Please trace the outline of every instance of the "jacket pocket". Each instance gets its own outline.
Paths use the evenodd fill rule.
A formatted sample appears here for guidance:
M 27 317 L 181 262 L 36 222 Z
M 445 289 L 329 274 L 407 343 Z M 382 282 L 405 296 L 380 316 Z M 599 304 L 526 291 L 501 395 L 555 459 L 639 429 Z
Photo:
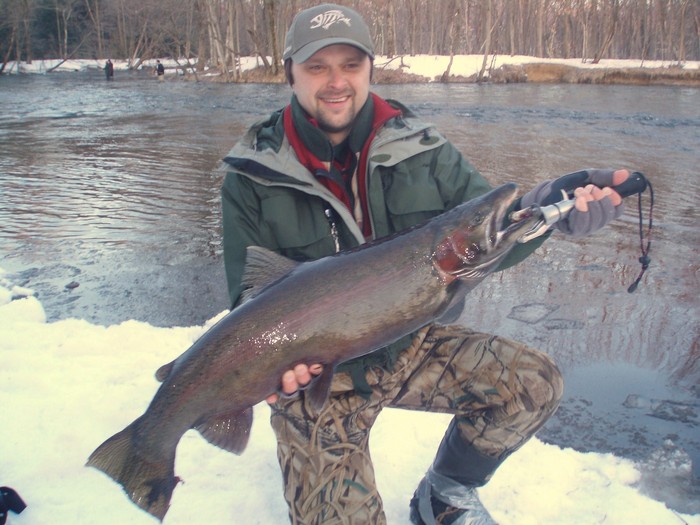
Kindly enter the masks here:
M 384 185 L 385 200 L 389 218 L 395 231 L 400 230 L 416 225 L 445 211 L 445 203 L 440 193 L 436 180 L 430 174 L 427 166 L 423 170 L 421 166 L 413 165 L 411 170 L 405 169 L 407 165 L 399 164 L 394 169 Z
M 280 253 L 285 256 L 299 260 L 313 259 L 333 253 L 333 243 L 330 234 L 330 226 L 324 214 L 322 201 L 294 191 L 281 190 L 273 192 L 261 200 L 261 211 L 266 228 L 276 244 Z

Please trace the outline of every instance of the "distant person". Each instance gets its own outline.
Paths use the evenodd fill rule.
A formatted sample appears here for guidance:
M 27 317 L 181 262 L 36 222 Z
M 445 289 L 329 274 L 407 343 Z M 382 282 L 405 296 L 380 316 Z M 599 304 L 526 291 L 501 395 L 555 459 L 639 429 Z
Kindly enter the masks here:
M 114 75 L 114 67 L 112 62 L 111 59 L 108 59 L 105 64 L 104 69 L 106 77 L 106 80 L 112 80 Z
M 163 65 L 160 61 L 161 60 L 157 60 L 156 73 L 160 81 L 164 80 L 164 73 L 165 69 Z

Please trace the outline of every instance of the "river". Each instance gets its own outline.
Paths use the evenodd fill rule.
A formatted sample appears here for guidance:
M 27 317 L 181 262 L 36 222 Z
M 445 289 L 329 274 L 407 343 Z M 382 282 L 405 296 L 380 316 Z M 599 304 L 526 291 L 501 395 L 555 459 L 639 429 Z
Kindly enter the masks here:
M 538 435 L 546 441 L 586 451 L 610 452 L 637 460 L 643 468 L 642 488 L 681 512 L 700 512 L 700 434 L 700 312 L 698 206 L 700 179 L 697 170 L 700 145 L 700 90 L 695 88 L 575 85 L 422 85 L 375 85 L 378 95 L 400 100 L 425 119 L 435 123 L 493 184 L 514 180 L 526 191 L 538 182 L 585 167 L 628 167 L 645 173 L 655 188 L 650 267 L 636 293 L 626 292 L 639 273 L 640 241 L 636 199 L 628 199 L 625 216 L 603 231 L 581 240 L 570 240 L 556 233 L 538 252 L 516 268 L 493 276 L 472 294 L 460 320 L 470 326 L 521 340 L 554 355 L 566 378 L 566 391 L 561 408 Z M 107 325 L 134 318 L 160 326 L 198 325 L 227 307 L 221 253 L 219 190 L 221 182 L 220 160 L 251 122 L 288 102 L 289 87 L 278 85 L 233 85 L 177 81 L 157 82 L 151 77 L 121 73 L 110 83 L 98 72 L 0 77 L 0 266 L 13 282 L 36 290 L 50 321 L 76 317 Z M 645 222 L 649 219 L 649 193 L 642 198 Z

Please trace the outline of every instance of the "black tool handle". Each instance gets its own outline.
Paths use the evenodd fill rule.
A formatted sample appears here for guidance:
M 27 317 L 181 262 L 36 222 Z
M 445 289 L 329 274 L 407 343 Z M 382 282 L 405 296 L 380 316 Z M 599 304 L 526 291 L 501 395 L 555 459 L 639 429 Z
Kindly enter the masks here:
M 612 188 L 621 196 L 623 198 L 644 192 L 648 185 L 646 177 L 640 172 L 632 172 L 626 181 L 619 185 Z

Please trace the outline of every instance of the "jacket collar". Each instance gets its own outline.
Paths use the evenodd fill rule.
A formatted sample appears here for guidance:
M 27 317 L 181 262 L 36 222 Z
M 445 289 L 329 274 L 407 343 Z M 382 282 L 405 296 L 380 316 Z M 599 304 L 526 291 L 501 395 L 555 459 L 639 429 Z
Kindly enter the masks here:
M 296 180 L 302 183 L 313 184 L 314 176 L 300 164 L 284 134 L 283 117 L 284 107 L 266 118 L 255 123 L 233 147 L 223 160 L 225 164 L 252 178 L 258 178 L 260 183 L 267 183 L 257 177 L 267 178 L 273 172 L 286 175 L 285 180 Z M 429 132 L 431 136 L 440 136 L 433 125 L 420 121 L 407 108 L 395 101 L 386 101 L 377 97 L 390 110 L 395 111 L 400 110 L 402 126 L 385 126 L 378 130 L 376 138 L 373 142 L 376 146 L 392 144 L 392 164 L 418 153 L 422 145 L 425 150 L 435 148 L 445 141 L 443 137 L 437 144 L 420 144 L 406 139 L 416 135 L 422 137 Z M 253 170 L 244 168 L 241 162 L 247 160 L 246 166 L 265 166 L 264 173 L 257 169 Z M 269 183 L 280 182 L 279 177 L 270 177 Z M 384 110 L 380 107 L 377 113 L 384 114 Z

